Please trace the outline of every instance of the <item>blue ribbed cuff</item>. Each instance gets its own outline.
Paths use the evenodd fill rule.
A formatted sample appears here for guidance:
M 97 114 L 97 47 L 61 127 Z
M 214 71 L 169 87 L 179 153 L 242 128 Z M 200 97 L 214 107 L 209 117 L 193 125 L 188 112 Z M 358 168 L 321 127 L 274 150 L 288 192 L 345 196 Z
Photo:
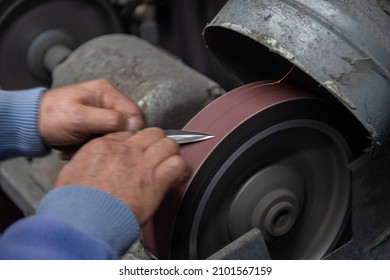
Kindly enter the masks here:
M 133 213 L 123 202 L 107 193 L 94 188 L 83 186 L 62 186 L 51 191 L 44 197 L 37 209 L 36 214 L 48 216 L 56 218 L 93 237 L 106 242 L 116 251 L 118 255 L 122 255 L 138 237 L 140 232 L 140 228 L 137 219 Z
M 0 260 L 4 259 L 17 260 L 67 260 L 71 259 L 76 260 L 94 260 L 117 259 L 117 255 L 107 243 L 93 238 L 65 223 L 54 218 L 42 216 L 32 216 L 19 220 L 10 226 L 0 237 Z
M 38 122 L 39 108 L 42 95 L 46 89 L 44 88 L 35 88 L 33 89 L 18 91 L 0 91 L 0 158 L 5 159 L 11 157 L 20 156 L 33 157 L 42 156 L 48 154 L 49 150 L 44 144 L 39 134 L 38 127 Z

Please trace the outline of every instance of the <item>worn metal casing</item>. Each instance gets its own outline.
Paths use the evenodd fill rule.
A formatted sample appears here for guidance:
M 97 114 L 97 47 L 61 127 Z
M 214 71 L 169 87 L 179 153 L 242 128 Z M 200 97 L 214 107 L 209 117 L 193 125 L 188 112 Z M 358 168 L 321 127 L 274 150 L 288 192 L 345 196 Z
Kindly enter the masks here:
M 307 0 L 230 0 L 206 28 L 204 33 L 207 45 L 224 66 L 232 71 L 245 83 L 267 79 L 280 79 L 291 69 L 292 65 L 296 66 L 289 77 L 289 81 L 329 97 L 334 97 L 355 116 L 365 129 L 374 145 L 382 143 L 390 133 L 390 18 L 376 2 L 365 0 L 313 1 Z
M 99 78 L 105 78 L 109 80 L 120 90 L 136 102 L 144 110 L 147 126 L 155 126 L 168 129 L 180 129 L 199 111 L 210 102 L 224 93 L 223 89 L 213 81 L 185 65 L 182 61 L 166 52 L 135 36 L 120 34 L 114 34 L 98 37 L 88 42 L 78 48 L 61 64 L 56 67 L 53 73 L 53 87 L 57 87 L 83 81 Z

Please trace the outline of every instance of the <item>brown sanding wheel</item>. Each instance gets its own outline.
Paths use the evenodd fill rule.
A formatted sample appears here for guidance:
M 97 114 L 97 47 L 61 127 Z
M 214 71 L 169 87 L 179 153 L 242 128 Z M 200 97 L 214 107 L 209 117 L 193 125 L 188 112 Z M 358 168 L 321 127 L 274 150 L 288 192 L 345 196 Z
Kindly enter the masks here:
M 183 129 L 209 133 L 216 137 L 206 141 L 182 146 L 181 153 L 193 169 L 192 177 L 187 183 L 171 191 L 153 218 L 144 228 L 143 240 L 145 248 L 160 259 L 204 259 L 255 227 L 261 229 L 272 259 L 316 259 L 324 257 L 335 245 L 346 224 L 350 193 L 350 173 L 347 166 L 352 156 L 347 132 L 350 128 L 344 118 L 330 103 L 293 86 L 281 84 L 267 84 L 260 82 L 240 87 L 226 94 L 207 106 L 186 125 Z

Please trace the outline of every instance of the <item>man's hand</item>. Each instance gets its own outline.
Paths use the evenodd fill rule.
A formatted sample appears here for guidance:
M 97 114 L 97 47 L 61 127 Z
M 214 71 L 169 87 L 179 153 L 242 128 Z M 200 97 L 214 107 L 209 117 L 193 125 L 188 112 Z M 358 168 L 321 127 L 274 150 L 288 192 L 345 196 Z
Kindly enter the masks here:
M 141 225 L 142 225 L 151 217 L 162 201 L 166 192 L 172 187 L 184 181 L 190 174 L 189 168 L 183 158 L 178 155 L 178 145 L 171 139 L 167 138 L 162 130 L 158 128 L 147 128 L 134 134 L 123 132 L 113 133 L 90 141 L 79 150 L 68 164 L 64 166 L 57 179 L 56 186 L 69 185 L 75 184 L 95 187 L 112 195 L 123 201 L 126 205 L 132 209 Z
M 137 131 L 143 127 L 143 114 L 139 107 L 131 100 L 112 86 L 111 83 L 103 79 L 99 79 L 82 83 L 62 87 L 49 90 L 43 95 L 40 108 L 39 122 L 38 126 L 40 135 L 46 145 L 54 147 L 60 146 L 64 147 L 86 142 L 94 135 L 100 135 L 112 132 L 123 131 Z

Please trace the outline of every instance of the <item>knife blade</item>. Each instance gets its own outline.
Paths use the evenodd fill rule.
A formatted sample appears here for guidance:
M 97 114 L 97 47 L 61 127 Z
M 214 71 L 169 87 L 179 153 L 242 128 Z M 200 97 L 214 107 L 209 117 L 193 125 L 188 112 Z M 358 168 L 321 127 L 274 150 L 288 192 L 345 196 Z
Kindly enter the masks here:
M 193 131 L 177 130 L 171 129 L 167 129 L 169 130 L 164 130 L 166 136 L 172 139 L 177 143 L 179 144 L 183 144 L 197 142 L 202 141 L 213 138 L 214 136 L 209 134 Z

